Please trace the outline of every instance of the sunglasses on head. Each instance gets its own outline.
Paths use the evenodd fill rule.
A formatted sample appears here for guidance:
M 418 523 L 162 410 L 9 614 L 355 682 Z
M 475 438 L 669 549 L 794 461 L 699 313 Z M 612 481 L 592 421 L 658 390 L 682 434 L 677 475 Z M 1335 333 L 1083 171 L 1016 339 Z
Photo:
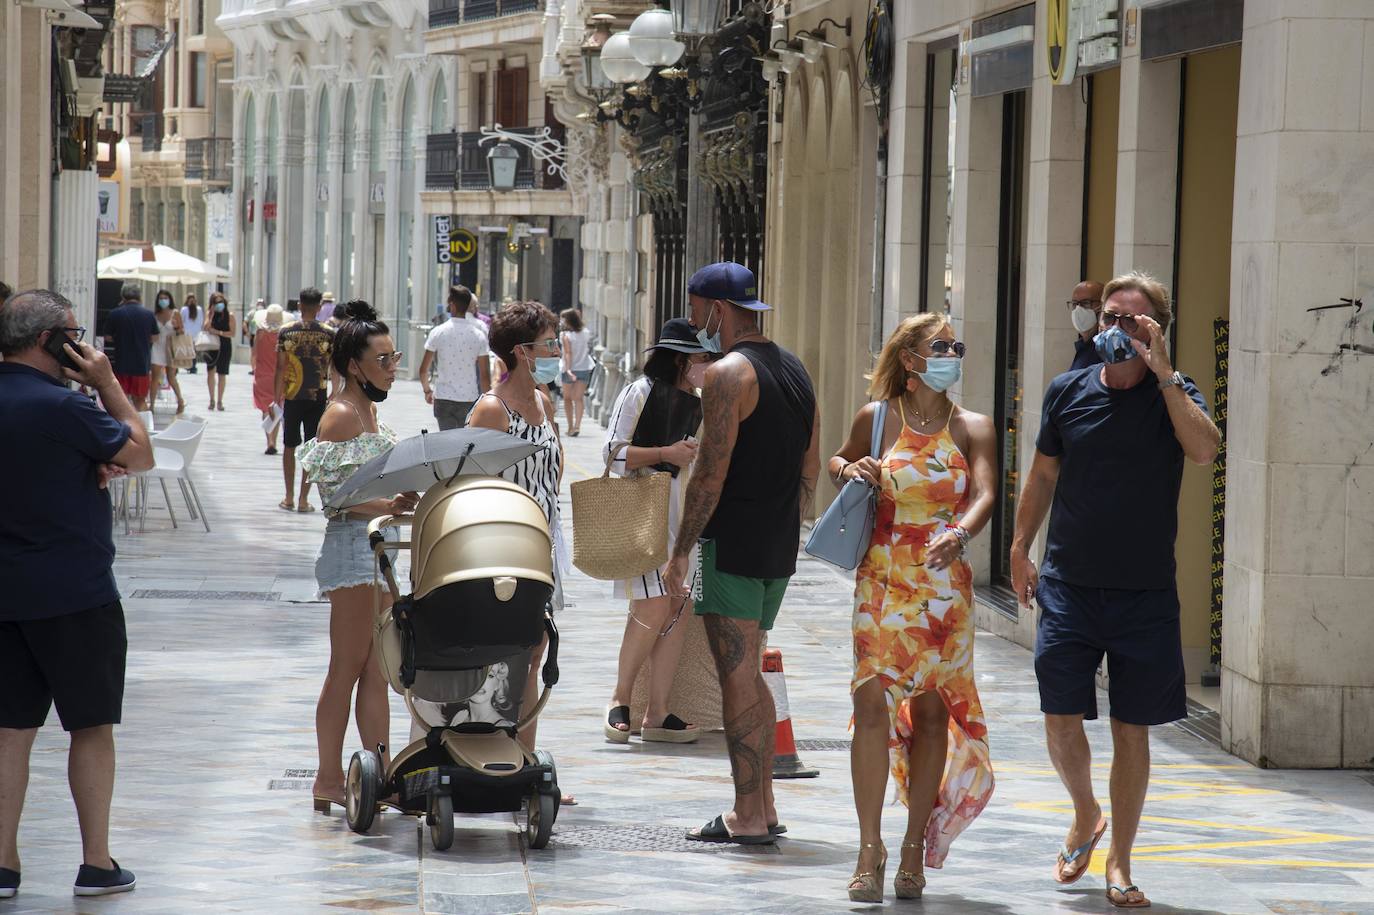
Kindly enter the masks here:
M 1136 331 L 1138 327 L 1138 322 L 1134 316 L 1119 314 L 1105 311 L 1100 314 L 1100 319 L 1104 327 L 1110 327 L 1118 323 L 1122 330 L 1128 333 L 1132 333 Z

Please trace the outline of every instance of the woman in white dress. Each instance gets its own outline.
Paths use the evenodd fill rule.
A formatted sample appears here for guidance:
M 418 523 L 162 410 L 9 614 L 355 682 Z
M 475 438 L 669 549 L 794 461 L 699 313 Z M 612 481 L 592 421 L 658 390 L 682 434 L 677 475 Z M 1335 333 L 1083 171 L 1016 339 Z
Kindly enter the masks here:
M 183 306 L 180 310 L 184 332 L 193 342 L 201 330 L 204 320 L 204 311 L 199 307 L 197 298 L 194 293 L 188 293 L 185 297 Z M 187 370 L 189 374 L 197 374 L 197 363 L 200 361 L 198 357 L 192 360 L 191 366 Z
M 697 453 L 695 434 L 702 418 L 698 394 L 710 356 L 697 339 L 696 332 L 686 319 L 676 318 L 666 322 L 644 368 L 644 375 L 621 391 L 612 412 L 603 456 L 619 476 L 634 476 L 662 471 L 673 475 L 668 518 L 669 554 L 673 549 L 688 473 Z M 669 712 L 668 704 L 687 626 L 678 624 L 684 614 L 692 614 L 691 600 L 677 601 L 668 596 L 660 568 L 628 581 L 615 582 L 615 597 L 630 600 L 630 609 L 620 650 L 616 685 L 606 715 L 604 735 L 616 744 L 630 741 L 629 707 L 635 680 L 646 661 L 650 663 L 648 702 L 639 729 L 643 741 L 685 743 L 697 740 L 700 730 Z
M 175 306 L 170 291 L 160 290 L 156 296 L 154 314 L 158 323 L 159 333 L 152 341 L 150 362 L 151 372 L 149 399 L 150 409 L 155 402 L 164 378 L 177 399 L 176 413 L 181 414 L 186 407 L 177 377 L 178 371 L 173 359 L 171 341 L 173 337 L 183 333 L 182 318 Z

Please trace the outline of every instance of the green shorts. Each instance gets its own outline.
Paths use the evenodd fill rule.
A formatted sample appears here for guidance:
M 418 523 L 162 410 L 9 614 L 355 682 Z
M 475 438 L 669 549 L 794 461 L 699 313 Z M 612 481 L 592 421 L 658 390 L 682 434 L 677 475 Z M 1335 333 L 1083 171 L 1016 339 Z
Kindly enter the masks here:
M 695 605 L 696 616 L 717 615 L 758 622 L 760 629 L 766 631 L 773 629 L 790 578 L 777 578 L 767 579 L 736 575 L 719 571 L 716 567 L 716 545 L 714 541 L 704 541 L 700 547 L 700 598 Z

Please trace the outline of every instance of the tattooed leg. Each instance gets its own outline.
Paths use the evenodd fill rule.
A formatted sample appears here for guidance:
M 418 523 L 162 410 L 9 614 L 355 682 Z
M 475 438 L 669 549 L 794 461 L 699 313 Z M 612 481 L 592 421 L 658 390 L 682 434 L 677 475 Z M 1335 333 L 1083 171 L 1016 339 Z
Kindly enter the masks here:
M 768 825 L 765 807 L 771 794 L 772 741 L 775 722 L 775 712 L 771 695 L 764 684 L 758 668 L 759 634 L 757 623 L 708 614 L 704 619 L 722 690 L 724 723 L 735 791 L 734 810 L 726 816 L 727 826 L 733 833 L 755 835 L 765 833 Z

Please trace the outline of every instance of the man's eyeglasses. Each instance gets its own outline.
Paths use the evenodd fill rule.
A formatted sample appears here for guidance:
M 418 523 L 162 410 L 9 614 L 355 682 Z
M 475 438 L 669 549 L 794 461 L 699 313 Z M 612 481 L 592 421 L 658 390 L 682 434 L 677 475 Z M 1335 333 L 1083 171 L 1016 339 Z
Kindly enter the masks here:
M 1110 327 L 1118 323 L 1122 330 L 1128 333 L 1134 333 L 1138 327 L 1138 323 L 1135 317 L 1128 315 L 1123 315 L 1115 313 L 1103 311 L 1099 317 L 1104 327 Z
M 66 333 L 73 343 L 81 343 L 87 330 L 85 327 L 61 327 L 59 328 L 54 328 L 54 331 L 61 331 Z
M 561 352 L 561 345 L 556 337 L 548 340 L 536 341 L 519 345 L 541 349 L 549 353 L 557 353 Z
M 402 351 L 396 351 L 391 353 L 383 354 L 374 357 L 375 361 L 379 367 L 386 368 L 392 365 L 398 365 L 404 355 Z
M 1066 301 L 1066 305 L 1071 309 L 1075 307 L 1083 307 L 1095 310 L 1102 303 L 1097 299 L 1072 299 Z

